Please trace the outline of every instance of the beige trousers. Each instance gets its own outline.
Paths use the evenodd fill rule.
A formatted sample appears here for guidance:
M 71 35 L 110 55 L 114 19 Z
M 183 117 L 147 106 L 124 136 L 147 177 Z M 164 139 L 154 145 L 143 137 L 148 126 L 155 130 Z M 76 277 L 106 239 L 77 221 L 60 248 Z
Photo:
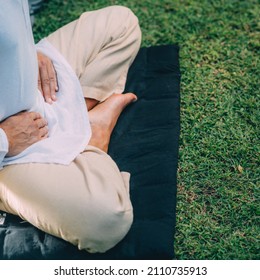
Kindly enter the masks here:
M 44 231 L 51 234 L 62 238 L 77 246 L 90 252 L 104 252 L 116 245 L 126 234 L 131 226 L 133 218 L 133 212 L 129 194 L 129 174 L 120 171 L 111 157 L 99 149 L 88 145 L 85 150 L 68 166 L 53 164 L 42 164 L 36 163 L 13 165 L 5 167 L 0 172 L 0 209 L 19 216 Z M 89 97 L 102 101 L 114 92 L 118 93 L 123 91 L 128 68 L 135 57 L 140 46 L 140 30 L 137 19 L 129 9 L 123 7 L 115 6 L 96 11 L 84 13 L 79 19 L 67 25 L 50 35 L 48 39 L 66 58 L 78 76 L 84 92 L 85 97 Z
M 93 98 L 102 101 L 114 93 L 122 93 L 125 85 L 127 73 L 130 65 L 133 61 L 140 47 L 141 33 L 136 16 L 128 8 L 120 6 L 113 6 L 99 10 L 82 14 L 79 19 L 65 26 L 48 36 L 47 39 L 62 53 L 74 70 L 79 78 L 83 91 L 85 97 Z

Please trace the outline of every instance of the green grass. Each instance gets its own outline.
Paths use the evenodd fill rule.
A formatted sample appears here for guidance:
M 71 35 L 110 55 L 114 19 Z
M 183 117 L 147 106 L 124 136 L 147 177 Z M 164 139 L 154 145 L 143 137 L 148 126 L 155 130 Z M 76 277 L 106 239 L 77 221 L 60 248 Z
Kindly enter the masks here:
M 259 117 L 260 41 L 260 6 L 257 0 L 240 1 L 236 0 L 200 0 L 144 0 L 114 1 L 92 0 L 88 1 L 74 0 L 61 1 L 57 0 L 48 0 L 36 18 L 34 29 L 36 41 L 66 23 L 74 19 L 82 12 L 116 4 L 125 5 L 132 9 L 138 16 L 143 34 L 142 46 L 178 43 L 180 47 L 180 59 L 182 76 L 181 87 L 181 130 L 178 181 L 177 228 L 175 239 L 175 250 L 177 259 L 260 259 L 259 238 L 258 207 L 260 174 L 259 165 Z

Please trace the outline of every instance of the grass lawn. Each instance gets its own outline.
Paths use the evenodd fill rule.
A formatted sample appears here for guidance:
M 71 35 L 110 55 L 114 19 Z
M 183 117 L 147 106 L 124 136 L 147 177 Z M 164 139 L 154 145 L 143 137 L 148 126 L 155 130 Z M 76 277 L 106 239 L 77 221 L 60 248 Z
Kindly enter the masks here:
M 180 59 L 182 76 L 181 89 L 181 131 L 178 178 L 177 228 L 175 243 L 176 259 L 260 259 L 259 236 L 259 224 L 256 219 L 260 216 L 258 203 L 260 174 L 259 165 L 259 116 L 260 44 L 260 6 L 258 0 L 130 0 L 123 1 L 87 0 L 50 0 L 45 3 L 44 7 L 36 16 L 34 31 L 36 41 L 68 22 L 76 18 L 83 11 L 96 9 L 110 5 L 118 4 L 127 6 L 133 10 L 139 18 L 143 36 L 142 46 L 169 44 L 178 44 L 180 48 Z

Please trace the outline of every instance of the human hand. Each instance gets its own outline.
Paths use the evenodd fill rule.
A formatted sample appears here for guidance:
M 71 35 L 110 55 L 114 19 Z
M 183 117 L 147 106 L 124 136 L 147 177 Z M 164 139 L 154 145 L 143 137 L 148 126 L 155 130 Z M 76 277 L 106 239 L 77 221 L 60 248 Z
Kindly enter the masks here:
M 21 112 L 8 118 L 0 123 L 0 127 L 4 130 L 7 136 L 9 144 L 9 150 L 6 156 L 13 156 L 17 155 L 33 144 L 48 137 L 48 132 L 47 121 L 43 118 L 42 118 L 40 114 L 35 112 Z
M 52 104 L 52 102 L 57 100 L 56 95 L 57 90 L 58 92 L 58 85 L 55 68 L 54 67 L 52 62 L 51 59 L 40 52 L 37 52 L 38 64 L 39 71 L 38 76 L 38 87 L 41 92 L 42 93 L 44 98 L 47 103 Z

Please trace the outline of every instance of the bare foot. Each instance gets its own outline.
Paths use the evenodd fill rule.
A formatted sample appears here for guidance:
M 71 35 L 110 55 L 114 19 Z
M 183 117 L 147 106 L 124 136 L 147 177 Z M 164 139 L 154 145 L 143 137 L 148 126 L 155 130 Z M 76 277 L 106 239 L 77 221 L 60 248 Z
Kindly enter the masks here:
M 90 140 L 89 145 L 97 147 L 106 152 L 107 152 L 111 134 L 114 128 L 121 113 L 126 106 L 137 99 L 136 95 L 132 93 L 127 93 L 125 94 L 114 94 L 107 99 L 103 102 L 94 107 L 89 113 L 90 124 L 92 131 L 92 136 Z

